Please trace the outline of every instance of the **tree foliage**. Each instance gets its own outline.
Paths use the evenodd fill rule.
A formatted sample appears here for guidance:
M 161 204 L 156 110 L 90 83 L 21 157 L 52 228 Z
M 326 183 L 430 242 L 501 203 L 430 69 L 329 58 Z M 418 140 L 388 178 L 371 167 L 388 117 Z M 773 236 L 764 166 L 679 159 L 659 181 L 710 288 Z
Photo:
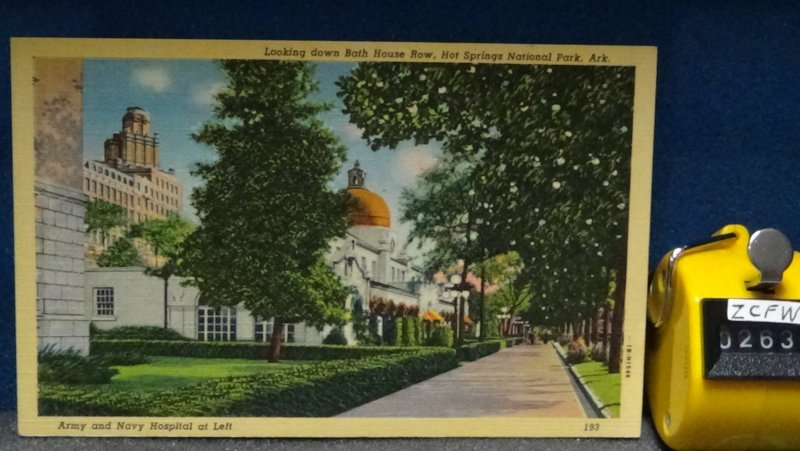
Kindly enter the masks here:
M 149 245 L 155 256 L 154 262 L 146 264 L 145 273 L 149 275 L 160 278 L 164 281 L 163 296 L 163 326 L 165 330 L 169 327 L 168 320 L 168 296 L 169 278 L 181 272 L 181 267 L 184 242 L 194 229 L 194 224 L 176 214 L 171 214 L 163 219 L 159 218 L 149 219 L 141 223 L 133 225 L 129 231 L 129 236 L 141 239 Z
M 192 200 L 201 224 L 188 241 L 187 267 L 207 302 L 217 305 L 235 305 L 242 303 L 255 315 L 275 319 L 276 328 L 285 321 L 299 319 L 317 327 L 341 321 L 345 314 L 344 305 L 349 292 L 323 260 L 331 238 L 343 235 L 346 229 L 347 195 L 330 190 L 330 183 L 345 159 L 345 150 L 336 137 L 317 117 L 331 106 L 311 99 L 317 89 L 312 66 L 301 62 L 249 61 L 226 60 L 220 63 L 228 78 L 227 87 L 216 96 L 215 119 L 205 124 L 193 138 L 217 151 L 216 162 L 198 164 L 194 174 L 205 183 L 193 191 Z
M 496 321 L 497 315 L 506 314 L 510 316 L 509 321 L 504 322 L 506 329 L 497 326 L 502 335 L 506 335 L 509 331 L 508 327 L 517 314 L 528 309 L 532 300 L 532 295 L 529 287 L 518 287 L 515 283 L 511 283 L 504 286 L 488 297 L 486 304 L 487 312 L 487 322 Z
M 622 319 L 629 192 L 634 70 L 628 67 L 579 66 L 362 63 L 338 82 L 345 109 L 373 150 L 392 148 L 409 139 L 418 144 L 437 142 L 445 155 L 435 170 L 458 178 L 462 199 L 469 196 L 468 208 L 448 213 L 448 218 L 467 214 L 475 220 L 474 241 L 468 246 L 483 258 L 514 250 L 520 255 L 527 269 L 520 275 L 539 299 L 554 310 L 573 311 L 582 303 L 604 300 L 608 285 L 600 286 L 601 272 L 616 274 L 615 319 Z M 425 216 L 413 215 L 408 219 L 426 225 Z M 449 202 L 438 203 L 443 209 L 460 208 Z M 621 337 L 621 322 L 615 325 L 617 339 Z M 435 244 L 447 244 L 438 237 Z
M 182 217 L 176 214 L 170 214 L 165 218 L 160 218 L 148 219 L 140 223 L 133 225 L 129 233 L 132 237 L 141 238 L 149 245 L 156 257 L 164 257 L 168 259 L 174 259 L 178 258 L 182 251 L 182 244 L 194 229 L 194 224 Z
M 401 195 L 402 213 L 401 222 L 410 222 L 412 227 L 408 238 L 420 248 L 428 249 L 425 256 L 427 273 L 433 273 L 451 265 L 460 260 L 465 261 L 467 266 L 481 255 L 478 245 L 478 225 L 482 220 L 475 217 L 475 195 L 470 178 L 464 174 L 464 168 L 450 168 L 441 162 L 421 175 L 416 189 L 404 189 Z
M 142 262 L 138 251 L 131 240 L 127 237 L 123 237 L 118 239 L 98 256 L 97 261 L 98 267 L 125 267 L 140 266 Z
M 100 231 L 103 241 L 105 241 L 105 237 L 112 229 L 126 225 L 123 207 L 99 199 L 86 203 L 86 210 L 84 219 L 86 226 L 86 232 Z

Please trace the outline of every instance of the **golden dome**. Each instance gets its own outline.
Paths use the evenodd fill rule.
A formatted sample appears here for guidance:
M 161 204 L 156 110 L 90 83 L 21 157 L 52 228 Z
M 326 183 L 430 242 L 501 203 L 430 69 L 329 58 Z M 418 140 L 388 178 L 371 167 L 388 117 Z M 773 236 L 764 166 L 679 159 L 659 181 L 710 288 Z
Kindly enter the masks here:
M 351 226 L 369 226 L 390 227 L 390 211 L 386 202 L 382 197 L 365 188 L 351 186 L 346 190 L 355 200 L 355 205 L 350 212 L 349 217 Z

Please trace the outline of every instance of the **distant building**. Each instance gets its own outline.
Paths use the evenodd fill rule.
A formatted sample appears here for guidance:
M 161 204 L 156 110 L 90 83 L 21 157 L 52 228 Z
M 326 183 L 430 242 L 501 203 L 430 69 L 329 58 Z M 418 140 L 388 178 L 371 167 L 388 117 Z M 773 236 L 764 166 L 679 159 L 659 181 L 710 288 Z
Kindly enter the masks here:
M 348 191 L 357 201 L 357 205 L 350 215 L 351 226 L 344 237 L 333 240 L 326 260 L 343 282 L 355 294 L 348 299 L 347 310 L 353 310 L 357 301 L 364 312 L 369 312 L 371 299 L 418 308 L 420 315 L 427 311 L 454 311 L 453 303 L 444 300 L 442 294 L 443 286 L 425 278 L 421 270 L 411 264 L 391 228 L 391 216 L 389 208 L 384 199 L 365 187 L 366 175 L 357 162 L 348 173 Z M 96 326 L 103 329 L 126 325 L 142 325 L 159 326 L 163 324 L 163 280 L 144 275 L 142 268 L 96 268 L 86 270 L 86 292 L 92 307 L 90 316 Z M 168 298 L 168 323 L 171 328 L 187 337 L 207 341 L 222 341 L 245 340 L 268 341 L 272 333 L 273 322 L 269 319 L 258 318 L 242 307 L 210 308 L 196 288 L 183 286 L 176 277 L 169 285 Z M 320 344 L 330 331 L 330 326 L 320 331 L 302 323 L 284 325 L 283 337 L 286 342 L 301 344 Z M 355 343 L 351 324 L 344 331 L 350 343 Z
M 150 113 L 139 107 L 129 107 L 122 119 L 122 129 L 104 142 L 104 160 L 85 161 L 83 167 L 83 192 L 93 201 L 99 199 L 122 207 L 129 224 L 134 224 L 148 219 L 163 218 L 172 213 L 181 213 L 183 198 L 183 188 L 173 169 L 163 170 L 160 166 L 160 157 L 158 133 L 151 134 Z M 103 249 L 111 244 L 117 235 L 112 233 L 104 239 L 98 231 L 88 237 L 87 248 L 87 256 L 91 263 Z

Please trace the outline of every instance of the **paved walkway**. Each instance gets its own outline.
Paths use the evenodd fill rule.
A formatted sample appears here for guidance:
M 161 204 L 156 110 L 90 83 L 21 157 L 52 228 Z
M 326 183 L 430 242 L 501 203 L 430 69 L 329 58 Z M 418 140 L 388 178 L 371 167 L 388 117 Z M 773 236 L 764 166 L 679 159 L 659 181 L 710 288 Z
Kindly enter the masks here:
M 551 345 L 538 344 L 533 346 L 521 345 L 505 349 L 476 361 L 464 364 L 460 367 L 343 413 L 338 417 L 465 417 L 488 416 L 555 417 L 586 417 L 566 369 Z

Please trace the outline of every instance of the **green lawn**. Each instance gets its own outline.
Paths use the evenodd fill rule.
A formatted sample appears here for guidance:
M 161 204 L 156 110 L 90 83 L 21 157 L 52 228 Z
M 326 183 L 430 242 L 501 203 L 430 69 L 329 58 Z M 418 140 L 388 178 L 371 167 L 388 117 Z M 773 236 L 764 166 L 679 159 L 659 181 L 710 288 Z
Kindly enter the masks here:
M 620 387 L 621 381 L 619 373 L 615 374 L 609 374 L 607 367 L 600 362 L 592 361 L 582 363 L 573 365 L 573 369 L 581 376 L 591 390 L 600 400 L 614 417 L 619 417 L 620 401 Z
M 175 388 L 205 381 L 205 380 L 267 372 L 279 371 L 301 365 L 307 365 L 311 363 L 307 361 L 282 361 L 278 363 L 271 363 L 261 360 L 237 359 L 202 358 L 164 357 L 152 357 L 150 363 L 130 366 L 113 366 L 120 372 L 112 378 L 107 388 L 115 390 L 130 391 L 155 391 Z

